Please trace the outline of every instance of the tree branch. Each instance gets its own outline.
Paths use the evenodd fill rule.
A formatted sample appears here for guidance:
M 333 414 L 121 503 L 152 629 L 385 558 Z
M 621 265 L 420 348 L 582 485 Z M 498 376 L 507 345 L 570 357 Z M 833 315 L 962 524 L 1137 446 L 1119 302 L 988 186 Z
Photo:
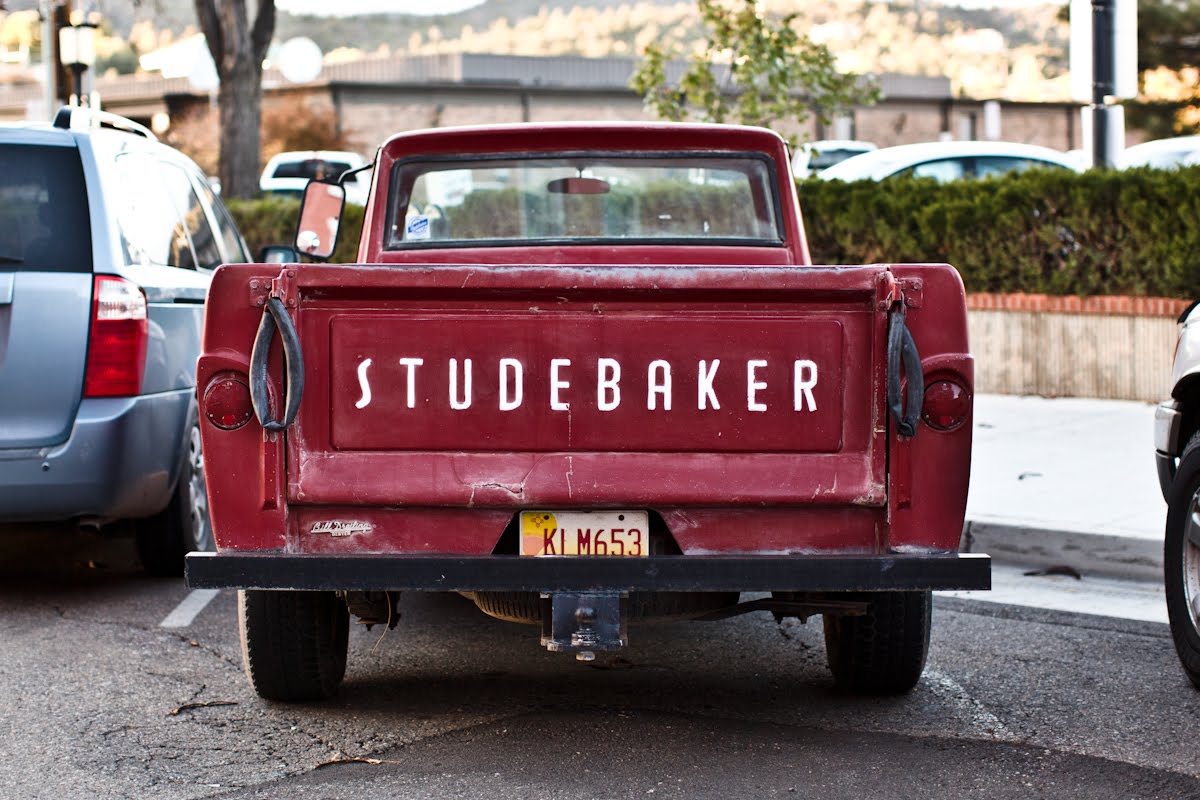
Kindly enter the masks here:
M 256 63 L 261 63 L 265 57 L 274 32 L 276 17 L 275 0 L 260 0 L 257 16 L 254 23 L 251 35 L 251 45 Z
M 205 37 L 207 46 L 216 67 L 219 78 L 223 79 L 227 73 L 224 68 L 224 41 L 221 23 L 216 7 L 216 0 L 194 0 L 194 5 L 199 25 Z

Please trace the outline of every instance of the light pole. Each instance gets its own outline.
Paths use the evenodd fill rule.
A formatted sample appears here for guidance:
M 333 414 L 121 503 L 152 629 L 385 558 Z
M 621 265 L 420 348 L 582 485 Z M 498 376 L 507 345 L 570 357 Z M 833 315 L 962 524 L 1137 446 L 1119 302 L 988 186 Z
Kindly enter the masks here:
M 60 28 L 59 33 L 59 53 L 62 64 L 71 70 L 74 77 L 75 89 L 72 104 L 82 106 L 87 105 L 83 84 L 84 73 L 95 64 L 96 55 L 95 46 L 96 24 L 86 21 L 81 23 Z

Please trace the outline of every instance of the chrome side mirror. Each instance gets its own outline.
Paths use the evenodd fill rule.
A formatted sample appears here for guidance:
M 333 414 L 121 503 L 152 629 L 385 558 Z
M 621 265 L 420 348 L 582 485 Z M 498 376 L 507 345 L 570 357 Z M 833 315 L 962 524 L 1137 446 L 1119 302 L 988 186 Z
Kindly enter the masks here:
M 295 240 L 295 247 L 301 253 L 315 260 L 324 261 L 331 257 L 335 248 L 345 201 L 345 190 L 343 185 L 312 180 L 308 183 L 304 191 Z

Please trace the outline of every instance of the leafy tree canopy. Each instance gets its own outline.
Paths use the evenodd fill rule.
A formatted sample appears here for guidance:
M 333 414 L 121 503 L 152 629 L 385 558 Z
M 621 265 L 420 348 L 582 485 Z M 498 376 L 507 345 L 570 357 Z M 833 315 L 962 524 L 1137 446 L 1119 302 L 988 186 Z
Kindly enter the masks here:
M 839 73 L 830 49 L 797 32 L 797 12 L 775 19 L 761 13 L 755 0 L 737 0 L 727 5 L 715 0 L 696 0 L 707 35 L 702 48 L 687 60 L 687 67 L 677 87 L 668 80 L 668 69 L 677 52 L 654 42 L 645 48 L 643 58 L 630 83 L 658 118 L 673 121 L 694 120 L 773 127 L 780 122 L 802 123 L 813 117 L 828 125 L 836 113 L 857 105 L 874 103 L 879 97 L 875 83 L 853 74 Z
M 1138 72 L 1161 67 L 1177 70 L 1190 66 L 1200 66 L 1200 0 L 1140 0 L 1138 4 Z

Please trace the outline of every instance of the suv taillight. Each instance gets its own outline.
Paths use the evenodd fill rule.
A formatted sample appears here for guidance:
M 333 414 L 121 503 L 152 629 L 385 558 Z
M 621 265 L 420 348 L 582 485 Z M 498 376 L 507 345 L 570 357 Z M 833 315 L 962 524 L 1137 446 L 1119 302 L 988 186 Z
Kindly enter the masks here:
M 107 397 L 136 395 L 140 392 L 148 339 L 147 304 L 141 289 L 133 283 L 115 276 L 95 276 L 93 304 L 84 389 L 84 397 Z

